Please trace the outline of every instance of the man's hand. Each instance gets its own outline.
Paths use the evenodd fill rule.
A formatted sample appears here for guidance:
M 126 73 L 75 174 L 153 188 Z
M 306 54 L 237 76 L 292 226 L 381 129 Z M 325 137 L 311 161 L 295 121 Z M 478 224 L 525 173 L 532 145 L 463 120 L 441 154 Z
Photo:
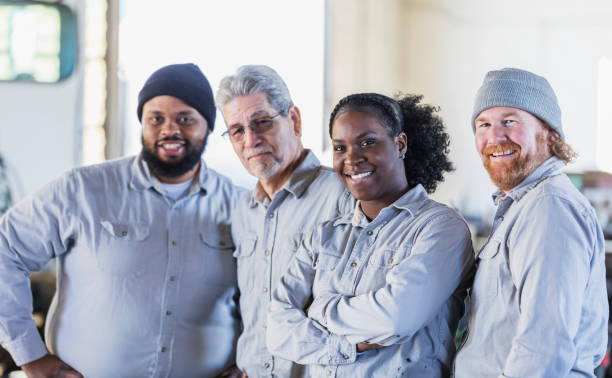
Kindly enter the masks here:
M 84 376 L 54 355 L 47 355 L 39 359 L 23 365 L 21 367 L 27 376 L 29 378 L 82 378 Z
M 248 378 L 248 376 L 244 373 L 236 366 L 235 365 L 227 369 L 217 376 L 217 378 Z
M 356 347 L 357 347 L 357 352 L 363 352 L 368 350 L 381 348 L 384 347 L 378 344 L 373 344 L 365 343 L 361 342 L 363 343 L 358 343 Z

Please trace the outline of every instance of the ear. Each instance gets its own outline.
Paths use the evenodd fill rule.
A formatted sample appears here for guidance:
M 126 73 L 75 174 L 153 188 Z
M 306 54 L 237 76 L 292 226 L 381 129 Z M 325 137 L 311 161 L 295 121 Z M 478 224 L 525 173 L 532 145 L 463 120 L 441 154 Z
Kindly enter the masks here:
M 294 132 L 296 136 L 301 137 L 302 133 L 302 126 L 301 115 L 300 111 L 298 107 L 294 105 L 293 105 L 289 108 L 288 113 L 288 117 L 293 123 Z
M 402 131 L 395 138 L 395 143 L 397 147 L 399 154 L 400 157 L 405 155 L 405 154 L 407 150 L 407 138 L 406 134 Z

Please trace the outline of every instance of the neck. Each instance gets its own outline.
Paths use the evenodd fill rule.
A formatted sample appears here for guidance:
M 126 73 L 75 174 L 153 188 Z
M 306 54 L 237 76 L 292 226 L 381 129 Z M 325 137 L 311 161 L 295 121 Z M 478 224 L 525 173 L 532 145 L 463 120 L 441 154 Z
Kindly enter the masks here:
M 303 161 L 307 155 L 307 151 L 302 148 L 296 155 L 292 162 L 282 171 L 266 179 L 261 179 L 259 182 L 261 186 L 269 198 L 273 198 L 276 192 L 281 189 L 283 185 L 287 182 L 295 170 Z
M 170 184 L 175 184 L 182 183 L 189 180 L 192 180 L 194 176 L 198 173 L 201 165 L 201 163 L 198 163 L 191 169 L 182 175 L 177 177 L 172 177 L 156 176 L 159 181 L 163 183 Z
M 372 200 L 368 200 L 360 201 L 360 205 L 361 209 L 366 216 L 370 221 L 376 218 L 379 214 L 382 209 L 391 205 L 407 192 L 411 188 L 407 188 L 407 183 L 404 189 L 393 194 L 380 199 Z

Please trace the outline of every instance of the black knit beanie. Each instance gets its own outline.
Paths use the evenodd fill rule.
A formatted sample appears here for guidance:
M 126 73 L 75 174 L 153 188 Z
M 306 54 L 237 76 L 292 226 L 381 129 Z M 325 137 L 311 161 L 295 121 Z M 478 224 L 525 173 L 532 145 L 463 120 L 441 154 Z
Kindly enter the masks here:
M 156 96 L 165 95 L 176 97 L 197 110 L 207 120 L 208 126 L 211 132 L 213 132 L 216 115 L 216 110 L 214 102 L 214 98 L 211 87 L 207 79 L 196 64 L 189 63 L 184 64 L 174 64 L 163 67 L 154 72 L 146 81 L 138 96 L 138 105 L 137 112 L 138 118 L 142 123 L 142 116 L 143 106 L 147 101 Z

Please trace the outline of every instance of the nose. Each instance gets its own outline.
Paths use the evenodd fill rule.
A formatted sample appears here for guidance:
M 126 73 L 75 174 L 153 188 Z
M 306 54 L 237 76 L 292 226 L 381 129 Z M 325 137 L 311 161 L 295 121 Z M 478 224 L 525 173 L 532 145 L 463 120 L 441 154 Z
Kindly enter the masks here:
M 365 161 L 365 159 L 358 149 L 352 147 L 348 147 L 346 152 L 345 155 L 345 164 L 348 165 L 356 166 L 360 164 Z
M 249 148 L 257 147 L 261 142 L 261 139 L 259 135 L 251 130 L 251 128 L 247 127 L 246 126 L 244 133 L 244 147 Z
M 507 138 L 507 128 L 499 123 L 494 123 L 489 127 L 488 132 L 488 138 L 489 143 L 497 143 L 505 141 Z
M 177 123 L 176 123 L 171 119 L 167 119 L 162 126 L 160 132 L 162 139 L 163 137 L 178 136 L 180 133 L 180 128 Z

